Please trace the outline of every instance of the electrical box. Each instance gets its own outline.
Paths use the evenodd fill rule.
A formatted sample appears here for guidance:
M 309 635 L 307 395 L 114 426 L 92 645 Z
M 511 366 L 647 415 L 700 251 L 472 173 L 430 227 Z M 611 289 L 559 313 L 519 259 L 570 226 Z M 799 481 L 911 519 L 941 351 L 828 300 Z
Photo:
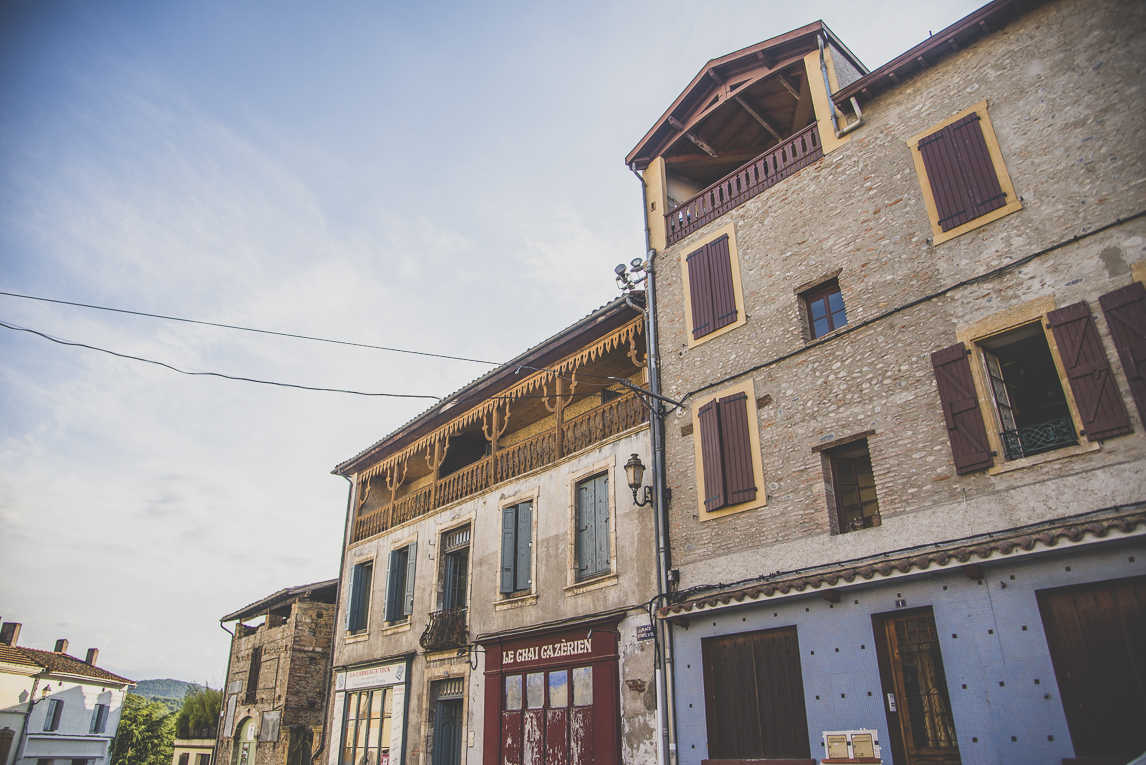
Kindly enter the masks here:
M 881 763 L 878 733 L 875 729 L 859 729 L 843 731 L 823 731 L 823 745 L 826 756 L 820 761 L 827 764 L 838 763 Z

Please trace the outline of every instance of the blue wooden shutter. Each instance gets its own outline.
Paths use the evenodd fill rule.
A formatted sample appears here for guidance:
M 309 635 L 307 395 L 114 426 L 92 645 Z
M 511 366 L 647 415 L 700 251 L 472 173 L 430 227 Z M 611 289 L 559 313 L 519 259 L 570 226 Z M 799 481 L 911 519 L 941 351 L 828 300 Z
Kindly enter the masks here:
M 514 564 L 517 545 L 516 537 L 517 523 L 517 506 L 503 508 L 502 530 L 500 592 L 504 594 L 512 593 L 515 589 L 516 568 Z
M 531 589 L 532 513 L 532 502 L 525 502 L 517 506 L 515 589 L 519 591 Z
M 350 590 L 348 600 L 348 608 L 346 626 L 347 631 L 356 631 L 358 628 L 358 620 L 360 596 L 359 596 L 361 576 L 361 565 L 355 565 L 352 569 Z
M 608 485 L 608 475 L 603 475 L 593 481 L 595 489 L 595 542 L 596 573 L 603 573 L 609 571 L 610 565 L 609 518 Z
M 412 542 L 407 549 L 407 568 L 403 606 L 403 615 L 410 615 L 413 611 L 415 574 L 417 556 L 416 553 L 417 544 Z
M 401 618 L 403 611 L 401 599 L 404 595 L 404 587 L 400 587 L 400 581 L 405 571 L 406 562 L 403 555 L 403 550 L 391 550 L 389 561 L 387 579 L 386 614 L 386 621 L 395 621 Z
M 595 549 L 595 535 L 594 492 L 592 482 L 586 481 L 579 484 L 577 488 L 577 554 L 578 578 L 583 578 L 596 570 Z

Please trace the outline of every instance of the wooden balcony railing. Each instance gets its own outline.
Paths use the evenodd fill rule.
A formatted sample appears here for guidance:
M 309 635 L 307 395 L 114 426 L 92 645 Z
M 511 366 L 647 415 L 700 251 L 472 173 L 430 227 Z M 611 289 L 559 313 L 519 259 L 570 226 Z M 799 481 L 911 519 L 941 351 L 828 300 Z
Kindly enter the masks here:
M 823 156 L 817 122 L 813 123 L 720 180 L 665 215 L 667 243 L 671 245 L 749 200 Z
M 647 408 L 635 394 L 629 393 L 592 409 L 563 423 L 559 440 L 557 428 L 547 430 L 521 442 L 505 447 L 475 463 L 442 478 L 435 483 L 408 494 L 385 506 L 355 518 L 352 544 L 462 499 L 482 492 L 497 484 L 546 466 L 647 421 Z

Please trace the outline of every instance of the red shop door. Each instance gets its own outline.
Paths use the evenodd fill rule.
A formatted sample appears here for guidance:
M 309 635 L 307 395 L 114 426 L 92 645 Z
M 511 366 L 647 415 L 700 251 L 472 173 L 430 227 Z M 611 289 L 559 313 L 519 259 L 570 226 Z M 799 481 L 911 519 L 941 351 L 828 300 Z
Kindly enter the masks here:
M 526 671 L 502 676 L 502 714 L 500 743 L 502 765 L 605 765 L 613 760 L 612 756 L 594 757 L 594 667 L 590 665 L 563 669 Z M 613 707 L 606 699 L 597 699 L 603 707 Z

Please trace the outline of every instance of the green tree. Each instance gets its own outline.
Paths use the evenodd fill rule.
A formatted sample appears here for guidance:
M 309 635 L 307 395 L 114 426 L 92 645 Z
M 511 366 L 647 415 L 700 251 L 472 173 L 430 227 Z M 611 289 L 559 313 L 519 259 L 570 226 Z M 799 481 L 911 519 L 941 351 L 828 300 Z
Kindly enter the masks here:
M 120 721 L 115 738 L 112 753 L 111 765 L 169 765 L 172 759 L 174 742 L 174 715 L 163 705 L 134 694 L 126 694 Z
M 213 738 L 217 728 L 222 701 L 222 691 L 206 687 L 190 686 L 184 696 L 182 707 L 176 715 L 174 725 L 179 738 Z

